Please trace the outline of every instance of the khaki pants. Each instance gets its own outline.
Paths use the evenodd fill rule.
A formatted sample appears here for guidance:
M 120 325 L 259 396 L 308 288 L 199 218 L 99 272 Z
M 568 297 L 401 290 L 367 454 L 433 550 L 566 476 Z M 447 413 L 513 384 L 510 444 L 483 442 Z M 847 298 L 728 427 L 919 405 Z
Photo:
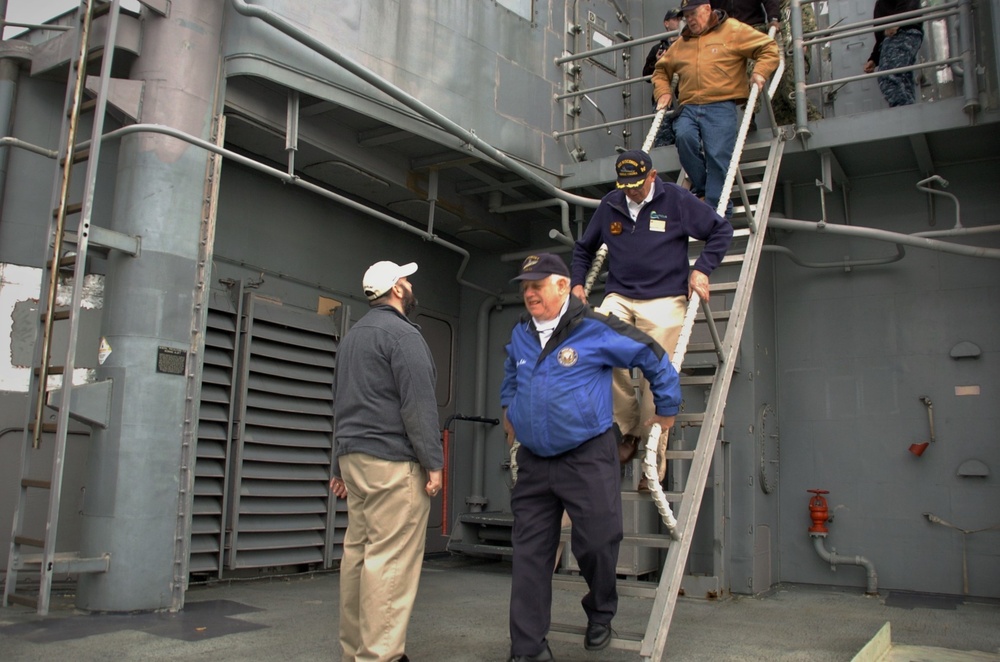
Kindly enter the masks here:
M 668 297 L 649 300 L 631 299 L 615 293 L 607 295 L 597 312 L 612 315 L 646 333 L 659 343 L 669 355 L 673 356 L 680 333 L 688 302 L 685 296 Z M 654 415 L 655 409 L 648 381 L 640 377 L 640 401 L 636 399 L 635 390 L 629 369 L 616 369 L 613 376 L 613 393 L 614 417 L 623 434 L 630 434 L 639 438 L 644 445 L 649 431 L 642 424 Z M 666 474 L 666 453 L 669 430 L 660 435 L 657 453 L 657 465 L 659 480 L 663 481 Z
M 418 587 L 426 539 L 430 500 L 424 489 L 427 479 L 425 472 L 418 463 L 387 461 L 361 453 L 352 453 L 339 457 L 341 472 L 347 488 L 348 526 L 344 541 L 340 575 L 340 639 L 344 662 L 391 662 L 404 656 L 407 629 Z

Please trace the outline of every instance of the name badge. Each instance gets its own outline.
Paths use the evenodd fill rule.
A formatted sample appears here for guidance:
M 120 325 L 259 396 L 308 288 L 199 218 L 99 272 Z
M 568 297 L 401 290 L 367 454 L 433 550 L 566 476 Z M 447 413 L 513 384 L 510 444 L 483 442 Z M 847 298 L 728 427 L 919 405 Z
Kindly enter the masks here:
M 655 232 L 664 232 L 666 223 L 664 219 L 651 219 L 649 227 L 650 231 Z

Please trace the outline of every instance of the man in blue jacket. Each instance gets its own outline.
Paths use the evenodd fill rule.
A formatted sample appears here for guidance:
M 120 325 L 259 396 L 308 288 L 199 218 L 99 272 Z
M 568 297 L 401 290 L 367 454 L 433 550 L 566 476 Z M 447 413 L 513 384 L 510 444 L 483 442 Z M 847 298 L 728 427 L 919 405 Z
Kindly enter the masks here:
M 696 292 L 704 302 L 709 300 L 709 276 L 721 262 L 730 244 L 733 232 L 731 225 L 686 189 L 658 178 L 649 155 L 640 150 L 631 150 L 620 155 L 616 163 L 617 189 L 605 195 L 582 236 L 574 245 L 571 272 L 572 294 L 587 304 L 583 285 L 588 271 L 601 244 L 608 246 L 608 274 L 604 300 L 597 312 L 614 316 L 653 337 L 673 357 L 690 294 Z M 652 415 L 653 403 L 646 381 L 642 383 L 641 402 L 637 402 L 629 371 L 616 371 L 614 382 L 615 418 L 628 445 L 634 446 L 649 433 L 644 423 Z M 661 483 L 665 477 L 667 432 L 664 428 L 658 447 L 658 475 Z M 688 247 L 690 238 L 706 242 L 693 266 L 689 267 Z
M 510 500 L 514 517 L 512 581 L 510 606 L 511 662 L 553 660 L 546 638 L 549 629 L 552 594 L 551 582 L 564 510 L 573 521 L 571 545 L 589 589 L 581 602 L 588 619 L 584 648 L 599 651 L 611 642 L 611 621 L 617 610 L 616 566 L 623 533 L 618 454 L 612 426 L 611 369 L 639 367 L 650 383 L 656 412 L 646 424 L 659 423 L 666 429 L 672 425 L 681 401 L 679 379 L 665 351 L 653 339 L 632 326 L 594 312 L 570 294 L 569 270 L 559 256 L 546 253 L 526 257 L 515 280 L 520 282 L 527 312 L 512 329 L 501 392 L 505 429 L 521 443 L 517 457 L 518 477 Z

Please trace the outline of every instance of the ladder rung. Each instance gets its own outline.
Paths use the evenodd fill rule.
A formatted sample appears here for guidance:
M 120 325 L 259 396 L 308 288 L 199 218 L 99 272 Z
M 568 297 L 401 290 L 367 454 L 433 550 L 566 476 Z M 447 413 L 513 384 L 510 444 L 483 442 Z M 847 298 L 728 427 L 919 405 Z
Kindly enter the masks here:
M 664 453 L 667 460 L 689 460 L 694 459 L 695 451 L 691 450 L 668 450 Z
M 651 501 L 652 497 L 648 492 L 622 491 L 621 496 L 623 501 Z M 665 497 L 668 502 L 673 503 L 679 502 L 683 496 L 683 493 L 679 492 L 664 492 Z M 667 458 L 670 459 L 669 453 L 672 451 L 667 451 Z
M 64 375 L 64 366 L 49 366 L 47 372 L 48 376 Z M 34 373 L 36 376 L 40 376 L 42 371 L 41 367 L 34 367 Z
M 731 311 L 725 310 L 712 310 L 712 319 L 717 322 L 729 320 Z M 695 318 L 695 322 L 703 322 L 707 320 L 704 314 L 699 312 Z
M 640 580 L 619 578 L 616 585 L 618 594 L 631 597 L 655 598 L 657 583 L 648 581 Z M 590 590 L 583 577 L 578 575 L 556 574 L 553 578 L 553 587 L 565 590 L 570 590 L 585 593 Z
M 715 375 L 688 375 L 680 374 L 680 382 L 682 386 L 709 385 L 713 384 L 715 379 Z
M 96 107 L 97 103 L 97 99 L 92 97 L 82 101 L 80 108 L 80 113 L 92 111 Z
M 38 598 L 35 596 L 31 596 L 15 593 L 9 593 L 7 597 L 8 602 L 25 606 L 37 609 L 38 605 Z
M 53 321 L 68 320 L 71 315 L 71 309 L 61 309 L 52 311 L 51 318 Z M 49 313 L 42 313 L 42 319 L 44 320 L 48 317 Z
M 706 342 L 704 343 L 689 343 L 687 347 L 687 354 L 703 352 L 715 352 L 716 348 L 715 344 L 711 342 Z
M 28 488 L 51 489 L 51 481 L 47 480 L 25 478 L 20 481 L 23 488 Z
M 76 252 L 69 252 L 59 258 L 57 266 L 62 269 L 74 266 L 76 262 Z M 46 263 L 46 268 L 50 269 L 52 265 L 52 261 L 50 258 Z
M 86 59 L 88 63 L 94 63 L 100 61 L 104 56 L 105 47 L 102 45 L 96 47 L 88 53 Z
M 89 160 L 91 152 L 89 148 L 82 150 L 72 152 L 72 163 L 75 164 L 81 163 Z
M 70 204 L 67 204 L 65 208 L 65 215 L 69 216 L 80 213 L 82 210 L 82 203 L 74 203 Z M 59 212 L 59 208 L 53 209 L 53 217 L 57 216 Z
M 584 639 L 585 630 L 584 626 L 551 623 L 548 635 L 550 639 L 569 642 L 582 643 Z M 620 632 L 616 630 L 610 641 L 609 648 L 636 651 L 641 650 L 643 635 L 629 632 Z
M 694 427 L 699 427 L 704 421 L 705 415 L 704 411 L 699 413 L 692 413 L 678 414 L 675 419 L 676 424 Z
M 92 18 L 97 18 L 101 16 L 106 15 L 110 12 L 111 6 L 111 2 L 103 2 L 99 0 L 94 3 L 92 11 Z
M 57 430 L 57 423 L 42 423 L 42 433 L 55 433 Z M 31 421 L 28 425 L 28 430 L 33 432 L 35 429 L 35 421 Z
M 673 543 L 673 539 L 667 534 L 646 533 L 626 533 L 623 537 L 622 544 L 631 544 L 639 547 L 652 548 L 667 548 Z
M 87 558 L 81 557 L 79 552 L 58 552 L 51 557 L 52 571 L 56 573 L 106 573 L 110 566 L 110 554 L 105 554 L 99 557 Z M 32 567 L 40 567 L 43 561 L 43 554 L 26 554 L 19 557 L 16 569 L 20 570 Z
M 743 162 L 739 164 L 740 169 L 741 173 L 745 173 L 746 171 L 763 170 L 767 165 L 767 160 L 758 160 L 754 161 Z
M 710 293 L 735 292 L 739 284 L 738 282 L 734 281 L 729 282 L 711 283 L 710 286 Z
M 738 264 L 742 264 L 744 258 L 744 254 L 728 254 L 721 260 L 720 266 Z M 698 258 L 692 256 L 689 260 L 689 264 L 693 266 Z
M 45 548 L 45 541 L 42 539 L 33 538 L 26 536 L 18 535 L 14 537 L 14 543 L 17 545 L 23 545 L 38 548 Z

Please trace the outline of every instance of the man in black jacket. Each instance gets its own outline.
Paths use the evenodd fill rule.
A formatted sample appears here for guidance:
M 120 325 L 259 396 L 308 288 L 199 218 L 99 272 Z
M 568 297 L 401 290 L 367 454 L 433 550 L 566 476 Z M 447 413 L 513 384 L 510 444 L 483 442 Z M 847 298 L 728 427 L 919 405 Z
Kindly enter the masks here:
M 335 377 L 335 420 L 333 477 L 330 482 L 331 492 L 347 501 L 348 521 L 340 570 L 340 640 L 344 662 L 358 660 L 405 661 L 406 633 L 420 578 L 431 499 L 437 495 L 442 485 L 443 455 L 435 393 L 436 370 L 431 353 L 418 327 L 407 318 L 417 304 L 409 278 L 418 266 L 382 261 L 370 266 L 363 279 L 363 289 L 371 308 L 345 335 L 338 350 Z

